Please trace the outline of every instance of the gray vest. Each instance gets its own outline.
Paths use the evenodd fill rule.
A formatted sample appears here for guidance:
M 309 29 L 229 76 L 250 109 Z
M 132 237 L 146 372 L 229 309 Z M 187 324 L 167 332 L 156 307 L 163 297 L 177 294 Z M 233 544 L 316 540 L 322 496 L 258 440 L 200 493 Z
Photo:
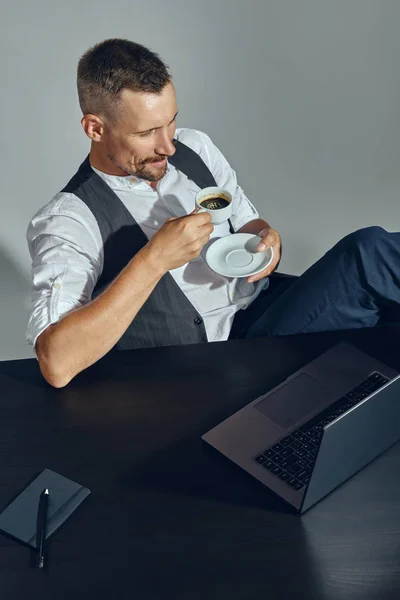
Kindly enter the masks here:
M 127 209 L 114 192 L 91 167 L 88 156 L 77 172 L 62 191 L 72 193 L 81 199 L 91 211 L 96 219 L 102 236 L 104 251 L 104 264 L 102 273 L 94 289 L 93 298 L 100 294 L 115 278 L 137 252 L 146 245 L 148 239 Z M 170 274 L 166 272 L 116 345 L 118 350 L 207 342 L 206 330 L 202 319 Z M 176 152 L 168 161 L 195 182 L 201 188 L 217 185 L 212 174 L 197 153 L 187 146 L 175 140 Z

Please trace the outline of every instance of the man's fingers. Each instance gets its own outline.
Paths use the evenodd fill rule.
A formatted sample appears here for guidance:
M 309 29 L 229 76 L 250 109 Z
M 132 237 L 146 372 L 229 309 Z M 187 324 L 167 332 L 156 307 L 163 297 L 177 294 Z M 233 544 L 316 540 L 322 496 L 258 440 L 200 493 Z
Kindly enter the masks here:
M 247 282 L 250 283 L 254 283 L 262 279 L 271 275 L 275 270 L 276 269 L 280 259 L 280 257 L 279 256 L 274 258 L 273 262 L 263 271 L 254 276 L 250 276 L 247 278 Z
M 268 235 L 262 239 L 262 243 L 261 241 L 257 246 L 256 250 L 262 252 L 262 251 L 266 251 L 268 248 L 273 246 L 277 243 L 278 239 L 276 236 L 272 235 Z
M 200 208 L 196 208 L 193 212 L 186 216 L 190 218 L 195 217 L 196 217 L 197 222 L 199 227 L 202 226 L 207 225 L 211 222 L 211 218 L 209 214 L 208 213 L 203 211 L 199 212 Z
M 273 231 L 267 229 L 263 229 L 259 234 L 259 238 L 260 236 L 263 240 L 257 245 L 256 251 L 262 252 L 268 250 L 266 249 L 273 246 L 279 242 L 279 237 L 277 233 Z
M 254 276 L 252 276 L 248 277 L 247 282 L 250 283 L 254 283 L 258 281 L 271 275 L 274 270 L 274 268 L 268 268 L 267 270 L 260 273 Z

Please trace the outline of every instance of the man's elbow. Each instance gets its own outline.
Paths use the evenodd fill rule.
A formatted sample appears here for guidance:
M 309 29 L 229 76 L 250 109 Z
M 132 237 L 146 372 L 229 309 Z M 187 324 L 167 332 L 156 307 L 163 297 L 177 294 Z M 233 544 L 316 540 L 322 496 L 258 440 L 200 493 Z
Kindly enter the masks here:
M 48 365 L 44 365 L 39 361 L 40 370 L 44 378 L 52 387 L 57 388 L 62 388 L 66 386 L 72 379 L 72 378 L 61 372 L 48 367 Z
M 53 338 L 54 332 L 54 326 L 50 325 L 37 339 L 35 347 L 40 369 L 43 376 L 50 385 L 55 388 L 60 388 L 64 387 L 72 380 L 73 376 L 64 365 L 66 361 L 62 360 L 54 350 Z

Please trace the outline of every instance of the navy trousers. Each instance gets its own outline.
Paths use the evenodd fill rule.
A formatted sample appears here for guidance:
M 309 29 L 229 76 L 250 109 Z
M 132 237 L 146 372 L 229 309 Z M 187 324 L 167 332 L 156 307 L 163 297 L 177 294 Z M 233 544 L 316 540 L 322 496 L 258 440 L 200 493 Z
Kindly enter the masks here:
M 390 233 L 378 226 L 361 229 L 346 236 L 313 265 L 300 277 L 286 276 L 275 273 L 270 278 L 270 287 L 257 298 L 248 309 L 239 311 L 235 317 L 230 338 L 249 338 L 265 336 L 277 336 L 311 332 L 349 329 L 374 326 L 378 324 L 400 323 L 400 233 Z

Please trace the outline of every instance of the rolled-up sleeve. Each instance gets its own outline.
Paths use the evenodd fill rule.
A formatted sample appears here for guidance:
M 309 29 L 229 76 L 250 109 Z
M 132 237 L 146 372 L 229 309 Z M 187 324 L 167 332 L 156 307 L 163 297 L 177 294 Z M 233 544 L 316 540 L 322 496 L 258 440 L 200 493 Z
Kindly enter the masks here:
M 93 215 L 83 202 L 71 194 L 59 194 L 50 204 L 35 215 L 27 228 L 27 240 L 32 262 L 32 286 L 30 315 L 26 334 L 27 342 L 35 346 L 38 336 L 50 325 L 57 322 L 68 313 L 90 301 L 92 293 L 103 267 L 103 254 L 101 236 L 97 223 Z

